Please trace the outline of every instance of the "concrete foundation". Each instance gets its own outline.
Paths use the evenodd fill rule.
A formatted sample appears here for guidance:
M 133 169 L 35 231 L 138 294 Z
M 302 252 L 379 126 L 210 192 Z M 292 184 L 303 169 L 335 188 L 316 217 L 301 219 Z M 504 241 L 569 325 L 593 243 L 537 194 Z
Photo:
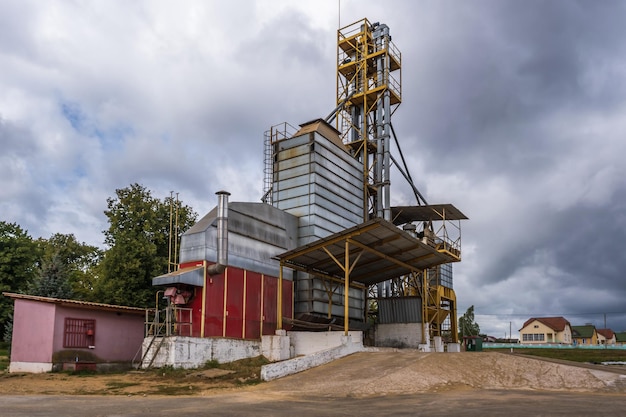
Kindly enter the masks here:
M 144 338 L 142 352 L 149 350 L 142 363 L 142 367 L 147 367 L 151 361 L 153 367 L 171 366 L 175 368 L 189 369 L 203 366 L 207 361 L 216 361 L 220 363 L 232 362 L 240 359 L 256 357 L 262 354 L 260 341 L 222 338 L 201 338 L 174 336 L 171 337 L 156 338 L 148 350 L 148 347 L 152 338 Z
M 52 371 L 53 367 L 53 363 L 37 362 L 17 362 L 11 361 L 9 367 L 9 373 L 46 373 Z
M 340 331 L 332 331 L 330 332 L 289 332 L 290 342 L 294 349 L 295 356 L 306 355 L 341 346 L 344 342 L 345 339 L 344 332 Z M 362 331 L 352 331 L 348 333 L 353 343 L 359 343 L 362 339 Z
M 269 335 L 262 336 L 261 343 L 261 350 L 263 355 L 272 362 L 287 360 L 292 357 L 291 352 L 290 339 L 285 330 L 276 330 L 276 334 L 273 336 L 267 336 Z

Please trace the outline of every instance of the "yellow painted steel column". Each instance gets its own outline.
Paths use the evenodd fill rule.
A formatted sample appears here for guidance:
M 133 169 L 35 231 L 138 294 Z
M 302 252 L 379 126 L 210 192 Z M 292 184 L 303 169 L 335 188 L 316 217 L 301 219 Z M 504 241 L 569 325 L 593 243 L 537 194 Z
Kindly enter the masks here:
M 265 278 L 264 274 L 261 274 L 261 294 L 260 321 L 260 332 L 259 337 L 262 337 L 263 333 L 263 327 L 265 318 L 264 313 L 265 302 L 264 289 L 264 282 Z
M 277 330 L 282 330 L 283 327 L 282 322 L 282 307 L 283 299 L 282 301 L 283 269 L 283 263 L 280 264 L 279 273 L 278 293 L 277 308 Z
M 346 239 L 345 246 L 344 276 L 345 285 L 344 294 L 344 335 L 348 337 L 349 329 L 349 277 L 350 273 L 349 262 L 349 243 Z
M 206 305 L 207 279 L 207 268 L 206 261 L 203 261 L 203 283 L 202 294 L 201 317 L 201 322 L 200 337 L 204 339 L 205 333 L 205 323 Z
M 422 292 L 421 296 L 422 300 L 422 320 L 421 331 L 422 343 L 425 343 L 426 338 L 425 337 L 425 326 L 428 322 L 428 293 L 429 289 L 428 288 L 428 284 L 427 269 L 422 270 Z
M 242 329 L 242 339 L 245 339 L 246 333 L 246 312 L 247 290 L 247 270 L 244 270 L 243 294 L 243 304 L 242 308 L 243 312 Z
M 228 273 L 228 269 L 227 268 L 224 272 L 224 289 L 223 300 L 224 304 L 223 309 L 223 332 L 222 337 L 226 337 L 226 324 L 228 313 L 227 306 L 227 302 L 228 282 L 227 277 Z

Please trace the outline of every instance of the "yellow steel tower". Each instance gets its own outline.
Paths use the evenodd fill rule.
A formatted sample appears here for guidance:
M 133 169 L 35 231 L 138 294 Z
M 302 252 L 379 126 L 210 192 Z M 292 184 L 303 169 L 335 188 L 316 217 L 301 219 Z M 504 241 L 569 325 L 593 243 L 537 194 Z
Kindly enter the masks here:
M 401 102 L 401 54 L 392 42 L 387 24 L 370 23 L 366 18 L 338 30 L 337 89 L 337 110 L 336 127 L 342 134 L 342 140 L 350 148 L 352 153 L 363 165 L 364 203 L 363 220 L 365 221 L 378 216 L 391 221 L 390 198 L 390 155 L 391 117 Z

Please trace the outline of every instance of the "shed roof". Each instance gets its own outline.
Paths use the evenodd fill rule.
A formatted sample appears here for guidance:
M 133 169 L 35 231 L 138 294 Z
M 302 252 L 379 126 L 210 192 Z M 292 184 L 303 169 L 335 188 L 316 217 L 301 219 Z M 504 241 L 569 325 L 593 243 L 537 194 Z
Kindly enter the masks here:
M 6 292 L 1 293 L 7 297 L 15 300 L 19 299 L 42 302 L 55 304 L 70 307 L 97 310 L 116 312 L 124 312 L 132 314 L 145 314 L 145 309 L 136 307 L 114 305 L 99 303 L 74 300 L 62 299 L 21 294 Z
M 524 329 L 526 327 L 534 321 L 538 321 L 543 324 L 556 331 L 563 331 L 566 326 L 571 326 L 568 320 L 563 317 L 538 317 L 536 318 L 534 317 L 527 320 L 524 324 L 520 330 Z
M 380 218 L 376 218 L 366 222 L 286 252 L 276 256 L 284 265 L 293 269 L 338 279 L 344 279 L 346 268 L 350 275 L 349 280 L 368 285 L 374 284 L 446 263 L 461 261 L 459 256 L 439 247 L 427 244 L 399 228 L 392 223 Z M 348 266 L 346 262 L 346 245 L 348 249 Z
M 464 220 L 469 219 L 461 211 L 451 204 L 438 204 L 434 205 L 410 206 L 403 206 L 391 207 L 392 218 L 394 224 L 399 225 L 417 221 L 431 221 L 454 220 Z

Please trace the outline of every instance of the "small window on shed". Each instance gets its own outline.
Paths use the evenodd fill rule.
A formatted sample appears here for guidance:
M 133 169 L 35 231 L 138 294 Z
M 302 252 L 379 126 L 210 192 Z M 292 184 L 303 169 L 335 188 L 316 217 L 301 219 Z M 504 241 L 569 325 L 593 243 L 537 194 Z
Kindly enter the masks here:
M 89 319 L 65 318 L 64 339 L 64 348 L 88 348 L 95 345 L 95 320 Z

